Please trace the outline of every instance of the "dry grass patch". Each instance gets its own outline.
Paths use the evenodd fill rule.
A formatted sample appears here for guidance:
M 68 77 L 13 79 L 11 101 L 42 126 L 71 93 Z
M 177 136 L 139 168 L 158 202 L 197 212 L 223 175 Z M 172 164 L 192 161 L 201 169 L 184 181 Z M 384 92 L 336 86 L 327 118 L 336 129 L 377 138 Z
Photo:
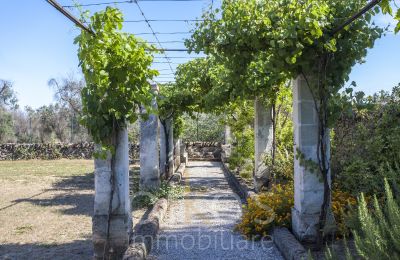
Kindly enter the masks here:
M 49 161 L 36 160 L 22 161 L 0 161 L 0 189 L 3 193 L 0 197 L 0 259 L 90 259 L 92 255 L 91 234 L 91 217 L 93 209 L 93 160 L 66 160 Z
M 93 254 L 91 238 L 94 190 L 94 165 L 93 160 L 74 160 L 62 159 L 56 160 L 0 161 L 0 189 L 3 193 L 0 197 L 0 259 L 91 259 Z M 139 165 L 131 165 L 130 184 L 132 193 L 138 191 Z M 138 222 L 146 211 L 146 209 L 133 211 L 134 223 Z

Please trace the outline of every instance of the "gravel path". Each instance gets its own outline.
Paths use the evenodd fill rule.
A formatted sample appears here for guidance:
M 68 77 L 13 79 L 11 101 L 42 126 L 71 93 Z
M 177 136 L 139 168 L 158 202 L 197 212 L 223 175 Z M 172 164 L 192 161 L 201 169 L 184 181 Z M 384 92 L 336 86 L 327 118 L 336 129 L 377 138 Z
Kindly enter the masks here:
M 235 224 L 239 221 L 241 213 L 241 206 L 239 197 L 231 190 L 225 178 L 219 162 L 211 162 L 191 161 L 186 169 L 184 179 L 186 186 L 185 199 L 172 202 L 162 225 L 158 238 L 153 244 L 152 252 L 148 259 L 226 259 L 283 259 L 272 241 L 256 242 L 246 240 L 233 230 Z

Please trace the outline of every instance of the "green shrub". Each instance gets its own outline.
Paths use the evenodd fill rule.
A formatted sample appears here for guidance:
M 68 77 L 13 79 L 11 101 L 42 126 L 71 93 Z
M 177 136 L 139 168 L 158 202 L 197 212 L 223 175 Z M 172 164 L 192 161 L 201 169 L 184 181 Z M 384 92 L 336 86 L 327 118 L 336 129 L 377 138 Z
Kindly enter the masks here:
M 132 206 L 133 209 L 137 209 L 147 207 L 154 205 L 157 201 L 158 199 L 162 198 L 166 198 L 174 200 L 178 199 L 182 199 L 184 191 L 184 187 L 179 185 L 169 185 L 166 181 L 162 182 L 160 188 L 156 190 L 148 192 L 139 192 L 136 194 L 134 194 L 131 202 Z
M 334 136 L 332 140 L 332 173 L 337 186 L 346 191 L 351 193 L 356 196 L 362 192 L 367 195 L 371 195 L 376 194 L 379 198 L 385 194 L 382 181 L 385 177 L 391 185 L 400 185 L 400 174 L 395 173 L 386 169 L 397 169 L 400 156 L 399 148 L 400 144 L 400 86 L 393 88 L 391 95 L 383 91 L 373 96 L 366 97 L 361 93 L 356 94 L 357 98 L 354 103 L 349 113 L 343 113 L 335 125 L 334 132 Z
M 373 209 L 369 211 L 367 205 L 364 195 L 362 194 L 359 201 L 358 212 L 358 216 L 360 224 L 360 229 L 354 231 L 355 243 L 358 255 L 366 259 L 400 259 L 400 208 L 394 198 L 391 190 L 386 179 L 384 187 L 386 196 L 386 203 L 382 206 L 375 195 Z
M 254 132 L 252 128 L 248 126 L 239 134 L 234 133 L 235 138 L 236 142 L 232 149 L 231 154 L 228 161 L 230 165 L 233 169 L 238 169 L 239 172 L 241 172 L 243 168 L 247 168 L 248 162 L 251 161 L 251 166 L 254 159 Z
M 253 167 L 250 168 L 252 169 L 246 169 L 246 168 L 241 171 L 239 175 L 240 175 L 241 178 L 247 179 L 251 179 L 253 175 L 253 171 L 252 173 Z

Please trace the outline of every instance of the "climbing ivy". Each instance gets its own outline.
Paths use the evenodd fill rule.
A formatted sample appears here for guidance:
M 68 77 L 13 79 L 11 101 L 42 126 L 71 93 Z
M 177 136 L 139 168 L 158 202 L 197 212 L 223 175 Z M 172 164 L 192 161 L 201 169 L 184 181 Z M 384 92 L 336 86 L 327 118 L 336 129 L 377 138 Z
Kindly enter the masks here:
M 83 115 L 81 121 L 83 125 L 87 127 L 95 142 L 101 144 L 104 150 L 112 149 L 112 135 L 117 128 L 126 126 L 128 122 L 133 123 L 139 116 L 139 106 L 144 106 L 147 112 L 151 111 L 150 106 L 152 95 L 149 80 L 159 73 L 155 70 L 149 69 L 154 57 L 148 52 L 155 48 L 130 34 L 121 32 L 123 20 L 122 12 L 115 8 L 108 7 L 103 11 L 96 13 L 91 17 L 89 28 L 96 33 L 94 35 L 82 30 L 80 35 L 76 37 L 75 42 L 78 46 L 78 55 L 86 83 L 82 91 Z

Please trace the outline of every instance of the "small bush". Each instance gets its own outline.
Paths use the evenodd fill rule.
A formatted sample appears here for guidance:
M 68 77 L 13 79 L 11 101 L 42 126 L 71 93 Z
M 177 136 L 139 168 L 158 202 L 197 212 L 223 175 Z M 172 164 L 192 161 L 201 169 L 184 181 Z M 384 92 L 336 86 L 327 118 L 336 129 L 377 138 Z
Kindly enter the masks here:
M 355 243 L 358 255 L 366 259 L 400 259 L 400 207 L 396 202 L 390 189 L 387 181 L 385 179 L 385 186 L 386 202 L 382 207 L 375 195 L 374 200 L 374 205 L 371 211 L 368 210 L 367 204 L 363 194 L 360 197 L 358 209 L 358 218 L 361 225 L 359 229 L 354 231 Z
M 288 184 L 284 185 L 279 184 L 273 186 L 271 190 L 254 197 L 248 199 L 248 204 L 244 207 L 244 211 L 241 222 L 235 228 L 248 238 L 261 238 L 267 236 L 273 226 L 283 226 L 290 227 L 291 217 L 291 209 L 294 205 L 293 192 L 293 185 Z
M 252 177 L 252 172 L 250 171 L 241 171 L 239 175 L 244 179 L 251 179 Z
M 252 198 L 248 198 L 248 204 L 244 206 L 244 211 L 241 222 L 235 228 L 248 238 L 261 238 L 267 236 L 272 228 L 275 226 L 284 226 L 290 228 L 291 226 L 291 209 L 294 205 L 294 196 L 293 183 L 284 185 L 282 184 L 273 185 L 270 191 L 261 194 Z M 338 234 L 339 236 L 348 235 L 350 231 L 346 224 L 346 218 L 350 213 L 352 209 L 356 204 L 356 199 L 349 193 L 335 190 L 332 195 L 332 210 L 334 214 L 336 222 Z
M 183 196 L 184 191 L 184 187 L 179 185 L 170 185 L 169 186 L 167 182 L 162 182 L 160 188 L 154 191 L 148 192 L 143 192 L 141 191 L 136 194 L 134 194 L 131 202 L 132 204 L 132 208 L 134 209 L 138 209 L 148 207 L 154 205 L 157 201 L 158 199 L 162 198 L 173 199 L 171 200 L 181 199 Z
M 348 218 L 352 213 L 357 203 L 356 198 L 349 193 L 335 189 L 332 194 L 332 210 L 335 218 L 337 230 L 337 236 L 348 236 L 350 233 L 350 229 L 348 223 Z

